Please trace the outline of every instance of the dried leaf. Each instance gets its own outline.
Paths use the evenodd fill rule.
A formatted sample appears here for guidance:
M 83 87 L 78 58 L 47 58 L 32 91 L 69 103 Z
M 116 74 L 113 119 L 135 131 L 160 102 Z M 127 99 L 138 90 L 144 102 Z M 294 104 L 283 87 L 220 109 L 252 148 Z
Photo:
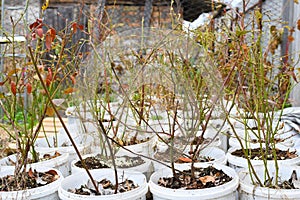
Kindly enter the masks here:
M 291 42 L 293 42 L 294 41 L 294 37 L 290 35 L 288 37 L 288 41 Z
M 191 163 L 192 161 L 192 159 L 185 157 L 179 157 L 177 161 L 180 163 Z
M 75 21 L 72 25 L 72 28 L 73 34 L 77 32 L 77 23 Z
M 8 73 L 8 77 L 10 77 L 17 73 L 18 72 L 22 70 L 19 68 L 15 68 L 17 69 L 10 70 Z
M 49 86 L 50 86 L 51 83 L 53 78 L 52 70 L 49 66 L 48 71 L 48 73 L 46 77 L 46 85 Z
M 214 183 L 215 182 L 215 178 L 212 176 L 203 176 L 205 177 L 200 177 L 199 180 L 203 183 L 201 184 L 206 185 L 206 183 L 210 182 Z
M 77 90 L 74 88 L 70 88 L 72 87 L 65 89 L 64 92 L 65 94 L 69 94 L 74 92 Z
M 27 83 L 26 85 L 27 93 L 30 94 L 32 93 L 32 87 L 31 83 Z
M 50 170 L 46 172 L 45 173 L 53 175 L 54 176 L 59 174 L 54 170 Z
M 300 18 L 297 22 L 297 29 L 300 30 Z
M 41 28 L 37 28 L 35 32 L 41 39 L 43 36 L 43 29 Z
M 46 115 L 50 116 L 54 116 L 55 112 L 53 108 L 51 107 L 47 107 L 46 111 Z
M 28 172 L 28 176 L 31 178 L 34 178 L 35 176 L 33 170 L 32 172 L 32 168 L 30 168 Z
M 56 30 L 52 28 L 50 28 L 47 32 L 45 37 L 45 41 L 46 49 L 49 50 L 51 49 L 52 42 L 53 42 L 56 36 Z
M 12 91 L 13 95 L 16 95 L 17 91 L 15 90 L 17 90 L 16 87 L 16 83 L 13 81 L 12 80 L 10 85 L 11 89 L 11 93 Z
M 70 77 L 71 80 L 73 85 L 77 84 L 76 83 L 76 80 L 74 76 L 72 74 Z
M 294 3 L 298 4 L 300 2 L 298 0 L 294 0 Z

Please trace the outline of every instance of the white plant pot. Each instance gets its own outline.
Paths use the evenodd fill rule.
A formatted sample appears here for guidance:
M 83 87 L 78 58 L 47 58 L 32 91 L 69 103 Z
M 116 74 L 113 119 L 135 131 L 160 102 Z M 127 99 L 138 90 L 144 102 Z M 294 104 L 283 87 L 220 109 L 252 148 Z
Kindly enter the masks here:
M 71 161 L 78 158 L 77 154 L 73 146 L 72 145 L 68 146 L 60 146 L 63 144 L 61 144 L 58 146 L 57 147 L 53 146 L 53 138 L 49 137 L 48 139 L 51 146 L 49 148 L 49 146 L 45 138 L 38 138 L 35 143 L 35 149 L 38 151 L 44 152 L 51 151 L 57 151 L 63 153 L 67 153 L 69 154 L 68 163 L 68 167 L 69 173 L 70 175 L 71 167 Z M 89 136 L 85 136 L 87 137 L 82 137 L 82 139 L 78 139 L 76 142 L 77 146 L 78 149 L 81 154 L 82 155 L 90 153 L 91 149 L 90 150 L 91 137 Z
M 118 175 L 119 181 L 127 179 L 135 181 L 134 183 L 139 185 L 139 187 L 127 192 L 110 195 L 102 195 L 96 196 L 80 195 L 72 193 L 67 190 L 72 189 L 79 188 L 88 182 L 89 178 L 86 172 L 81 172 L 71 175 L 63 180 L 58 190 L 58 193 L 61 200 L 84 200 L 82 199 L 91 200 L 116 200 L 120 199 L 125 200 L 146 200 L 146 194 L 148 191 L 148 185 L 146 181 L 146 177 L 141 173 L 137 172 L 129 171 L 118 170 Z M 114 169 L 96 169 L 90 171 L 92 176 L 93 176 L 94 180 L 99 181 L 105 178 L 115 183 L 114 173 Z
M 238 187 L 239 181 L 238 176 L 234 170 L 228 167 L 223 165 L 213 164 L 214 167 L 218 169 L 222 169 L 227 175 L 233 178 L 231 181 L 222 185 L 210 188 L 202 189 L 193 189 L 189 190 L 179 189 L 173 189 L 162 187 L 157 184 L 160 177 L 171 177 L 172 175 L 171 169 L 167 168 L 160 169 L 160 170 L 153 173 L 150 178 L 149 183 L 150 192 L 151 192 L 153 196 L 153 200 L 198 200 L 203 199 L 218 200 L 232 200 L 236 198 L 236 191 Z M 208 167 L 209 164 L 202 163 L 198 163 L 194 166 L 201 167 Z M 184 165 L 179 168 L 182 169 L 187 169 L 190 165 Z
M 300 196 L 300 189 L 274 189 L 263 187 L 257 186 L 252 184 L 250 176 L 248 170 L 244 169 L 244 170 L 240 171 L 239 176 L 240 180 L 239 195 L 239 199 L 256 200 L 279 200 L 283 199 L 294 200 L 298 200 Z M 300 166 L 279 165 L 279 180 L 284 181 L 289 180 L 294 169 L 296 171 L 298 180 L 300 179 Z M 255 166 L 255 172 L 257 173 L 261 180 L 263 180 L 265 167 L 261 166 Z M 275 178 L 275 169 L 274 165 L 268 166 L 268 170 L 273 178 L 273 181 Z
M 119 147 L 118 152 L 117 150 L 116 156 L 120 156 L 125 155 L 134 156 L 134 154 L 126 150 L 127 149 L 139 155 L 143 155 L 149 157 L 151 157 L 152 156 L 154 151 L 153 151 L 152 147 L 155 140 L 156 140 L 155 137 L 151 136 L 149 136 L 150 138 L 149 140 L 141 143 L 127 146 L 124 146 L 126 149 Z M 144 135 L 140 134 L 142 135 L 138 135 L 137 139 L 143 139 L 144 137 Z
M 69 168 L 68 164 L 69 154 L 67 153 L 61 153 L 61 155 L 51 159 L 42 161 L 35 163 L 27 164 L 28 167 L 41 167 L 54 168 L 59 170 L 62 174 L 65 177 L 69 175 Z M 1 159 L 0 162 L 0 166 L 12 166 L 14 162 L 15 163 L 17 159 L 16 154 L 15 154 L 8 156 Z M 48 154 L 49 153 L 50 155 L 54 154 L 54 150 L 53 152 L 37 152 L 39 153 L 41 158 L 42 158 L 44 154 Z
M 248 163 L 246 159 L 245 158 L 233 155 L 232 156 L 232 152 L 233 152 L 239 148 L 230 148 L 226 154 L 228 163 L 230 167 L 234 168 L 237 172 L 244 168 L 248 168 Z M 278 160 L 278 164 L 292 165 L 296 165 L 300 164 L 300 158 L 299 153 L 300 152 L 296 151 L 298 156 L 295 158 L 288 159 L 284 160 Z M 255 166 L 261 166 L 264 164 L 262 160 L 251 160 L 252 165 Z M 280 146 L 279 148 L 282 150 L 287 150 L 288 148 Z M 268 163 L 275 165 L 273 160 L 268 160 Z M 288 149 L 291 151 L 293 151 L 293 149 Z
M 208 147 L 200 151 L 200 156 L 204 156 L 209 157 L 215 159 L 212 161 L 206 162 L 202 162 L 200 163 L 212 164 L 216 163 L 226 165 L 227 161 L 226 155 L 224 151 L 217 147 Z M 158 162 L 153 161 L 154 172 L 155 171 L 157 171 L 165 167 L 167 167 L 166 166 Z M 181 164 L 177 163 L 173 163 L 175 164 L 175 167 L 182 165 L 185 165 L 186 163 Z M 166 163 L 165 161 L 165 164 L 170 166 L 170 163 Z M 157 151 L 156 153 L 158 153 Z
M 56 169 L 52 168 L 48 168 L 37 166 L 35 166 L 31 168 L 41 172 L 45 172 L 51 169 L 56 171 L 57 173 L 60 177 L 59 179 L 51 183 L 44 186 L 39 187 L 26 190 L 16 191 L 4 192 L 0 192 L 0 199 L 11 200 L 22 200 L 26 199 L 39 200 L 54 200 L 58 199 L 58 195 L 57 191 L 59 186 L 63 179 L 63 174 L 62 176 L 61 172 Z M 3 177 L 7 175 L 13 175 L 14 173 L 14 167 L 7 167 L 2 171 L 1 169 L 0 173 L 0 177 Z
M 249 130 L 241 129 L 237 129 L 235 130 L 237 135 L 232 135 L 229 140 L 229 145 L 232 147 L 239 147 L 241 146 L 237 138 L 239 138 L 242 142 L 244 146 L 246 145 L 250 148 L 255 148 L 259 147 L 259 143 L 258 142 L 256 143 L 252 142 L 255 138 L 257 141 L 257 137 L 256 135 L 260 134 L 262 135 L 264 133 L 258 133 L 258 131 L 256 130 Z M 275 137 L 275 139 L 278 139 L 283 140 L 277 143 L 279 145 L 289 147 L 293 147 L 295 143 L 294 138 L 295 140 L 295 133 L 291 132 L 292 131 L 286 132 L 283 129 L 282 131 L 278 131 L 278 133 Z
M 129 170 L 143 173 L 147 173 L 149 170 L 151 163 L 152 162 L 148 159 L 144 159 L 146 158 L 140 157 L 146 162 L 142 164 L 137 166 L 126 168 L 118 168 L 121 170 Z M 72 174 L 74 174 L 79 172 L 86 171 L 84 170 L 86 169 L 75 166 L 77 165 L 74 164 L 80 160 L 78 159 L 71 161 L 71 170 Z M 90 156 L 95 156 L 98 154 L 86 154 L 88 155 L 84 155 L 83 158 L 92 157 Z M 110 166 L 111 168 L 114 166 Z M 104 161 L 103 163 L 105 164 Z

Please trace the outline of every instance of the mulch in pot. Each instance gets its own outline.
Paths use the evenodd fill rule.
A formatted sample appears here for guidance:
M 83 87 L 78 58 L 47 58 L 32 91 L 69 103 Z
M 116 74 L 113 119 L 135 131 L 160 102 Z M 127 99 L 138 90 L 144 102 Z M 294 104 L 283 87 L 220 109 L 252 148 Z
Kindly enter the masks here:
M 231 177 L 226 174 L 221 170 L 217 169 L 212 166 L 209 166 L 205 168 L 199 168 L 195 167 L 195 175 L 193 178 L 191 174 L 191 169 L 182 171 L 183 172 L 177 172 L 175 177 L 161 177 L 158 182 L 158 186 L 159 185 L 163 187 L 174 189 L 201 189 L 214 187 L 222 185 L 232 180 L 232 177 Z
M 55 170 L 51 170 L 44 172 L 39 172 L 30 168 L 27 172 L 23 173 L 19 173 L 18 176 L 11 175 L 7 175 L 3 177 L 0 178 L 0 191 L 3 192 L 12 191 L 16 191 L 35 188 L 49 184 L 55 181 L 60 177 Z
M 191 163 L 192 161 L 191 156 L 185 154 L 177 151 L 176 150 L 172 150 L 175 151 L 172 153 L 174 158 L 174 163 Z M 171 149 L 169 148 L 164 152 L 157 152 L 154 156 L 155 159 L 165 162 L 170 162 Z M 197 155 L 195 162 L 209 162 L 214 161 L 214 158 L 213 158 L 209 156 L 199 155 L 198 157 Z
M 274 160 L 273 150 L 271 148 L 267 150 L 264 148 L 256 148 L 252 149 L 248 149 L 248 155 L 246 155 L 244 154 L 242 149 L 238 149 L 234 151 L 231 153 L 232 155 L 244 158 L 247 156 L 251 159 L 254 160 L 262 160 L 264 155 L 265 157 L 266 155 L 267 160 Z M 281 150 L 277 148 L 275 149 L 276 159 L 279 160 L 285 160 L 294 158 L 298 157 L 298 154 L 295 152 L 297 151 L 290 151 L 289 149 L 285 150 Z
M 106 158 L 100 155 L 95 155 L 97 156 L 91 156 L 83 159 L 88 169 L 96 169 L 107 168 L 112 167 L 112 162 L 110 158 Z M 125 156 L 121 156 L 115 157 L 115 160 L 117 167 L 122 168 L 126 168 L 138 166 L 145 163 L 145 162 L 142 158 L 138 156 L 132 157 L 124 155 Z M 77 161 L 75 164 L 75 166 L 82 168 L 83 168 L 82 162 L 81 161 Z
M 82 195 L 110 195 L 115 194 L 115 191 L 116 185 L 111 182 L 112 181 L 105 179 L 103 179 L 97 182 L 97 183 L 99 191 L 100 194 L 98 194 L 95 190 L 95 188 L 91 187 L 86 184 L 85 185 L 81 185 L 80 188 L 71 189 L 67 191 L 77 194 Z M 129 191 L 139 187 L 138 185 L 134 184 L 135 183 L 131 180 L 126 179 L 123 181 L 118 183 L 118 186 L 117 193 L 121 193 Z

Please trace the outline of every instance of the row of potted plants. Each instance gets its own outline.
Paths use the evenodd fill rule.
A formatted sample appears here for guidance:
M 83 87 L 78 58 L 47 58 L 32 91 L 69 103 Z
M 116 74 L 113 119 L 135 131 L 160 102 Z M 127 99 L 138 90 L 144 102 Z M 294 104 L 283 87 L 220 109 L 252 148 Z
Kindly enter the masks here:
M 246 23 L 243 15 L 234 16 L 228 15 L 232 25 L 221 24 L 222 32 L 197 30 L 191 35 L 183 34 L 181 30 L 166 30 L 147 28 L 133 30 L 109 37 L 97 47 L 91 40 L 92 53 L 82 62 L 76 53 L 85 42 L 79 41 L 70 47 L 66 45 L 79 30 L 88 34 L 79 24 L 73 22 L 60 32 L 48 26 L 40 18 L 30 25 L 30 34 L 27 50 L 29 61 L 23 64 L 14 59 L 12 71 L 8 72 L 1 83 L 7 90 L 0 102 L 5 122 L 11 125 L 11 129 L 2 126 L 16 143 L 17 154 L 1 160 L 0 196 L 6 199 L 58 199 L 82 199 L 86 198 L 101 199 L 145 199 L 149 189 L 155 199 L 253 199 L 287 198 L 296 199 L 299 192 L 298 173 L 299 156 L 293 142 L 298 136 L 287 128 L 286 117 L 291 113 L 284 108 L 290 103 L 289 94 L 293 86 L 291 78 L 297 78 L 293 71 L 293 66 L 287 61 L 288 53 L 280 63 L 273 59 L 279 45 L 274 45 L 276 37 L 270 37 L 269 45 L 264 49 L 259 40 L 266 35 L 262 28 L 263 20 L 261 10 L 257 9 L 253 13 L 254 20 Z M 53 137 L 37 138 L 45 115 L 58 117 L 64 127 Z M 121 169 L 120 165 L 129 162 L 141 164 L 141 168 L 133 168 L 134 172 Z M 60 109 L 66 109 L 68 124 L 64 123 Z M 232 148 L 227 151 L 226 142 L 224 135 L 230 137 L 229 144 Z M 31 160 L 37 161 L 42 159 L 51 159 L 30 165 Z M 89 160 L 93 166 L 106 169 L 89 169 Z M 271 27 L 271 36 L 276 35 L 276 27 Z M 155 173 L 149 172 L 153 163 Z M 58 165 L 49 166 L 50 160 Z M 75 162 L 84 168 L 78 169 Z M 70 170 L 75 174 L 69 176 Z M 290 31 L 290 39 L 294 31 Z M 225 152 L 215 146 L 222 147 Z

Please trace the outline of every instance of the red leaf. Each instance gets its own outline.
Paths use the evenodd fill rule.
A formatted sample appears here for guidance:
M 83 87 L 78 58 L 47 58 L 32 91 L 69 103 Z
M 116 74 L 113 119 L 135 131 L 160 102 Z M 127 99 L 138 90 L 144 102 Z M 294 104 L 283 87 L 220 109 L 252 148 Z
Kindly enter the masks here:
M 45 42 L 47 50 L 50 50 L 51 49 L 51 45 L 54 40 L 56 36 L 56 32 L 55 29 L 51 28 L 47 31 L 45 38 Z
M 36 20 L 35 22 L 29 25 L 30 30 L 35 29 L 39 24 Z
M 16 83 L 13 81 L 12 80 L 10 86 L 11 84 L 11 91 L 15 96 L 16 94 Z
M 35 176 L 31 168 L 30 168 L 28 172 L 28 176 L 31 178 L 34 178 Z
M 52 69 L 49 67 L 48 69 L 48 73 L 46 77 L 46 85 L 49 86 L 50 86 L 51 83 L 53 79 Z
M 41 39 L 43 36 L 43 29 L 41 28 L 37 28 L 35 32 Z
M 46 172 L 45 173 L 53 175 L 54 176 L 59 174 L 54 170 L 50 170 Z
M 77 23 L 75 21 L 72 25 L 72 28 L 73 34 L 77 32 Z
M 29 83 L 26 84 L 27 93 L 30 94 L 31 94 L 32 90 L 32 85 Z
M 84 26 L 82 25 L 78 25 L 78 28 L 81 30 L 85 29 L 84 28 Z

